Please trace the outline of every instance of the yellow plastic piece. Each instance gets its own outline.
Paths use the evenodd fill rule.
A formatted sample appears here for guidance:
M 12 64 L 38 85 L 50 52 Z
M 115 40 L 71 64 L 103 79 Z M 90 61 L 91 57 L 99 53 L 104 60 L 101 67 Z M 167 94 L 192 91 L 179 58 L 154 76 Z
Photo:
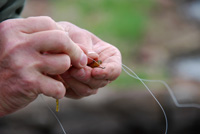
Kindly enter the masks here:
M 56 99 L 56 112 L 59 112 L 59 99 Z

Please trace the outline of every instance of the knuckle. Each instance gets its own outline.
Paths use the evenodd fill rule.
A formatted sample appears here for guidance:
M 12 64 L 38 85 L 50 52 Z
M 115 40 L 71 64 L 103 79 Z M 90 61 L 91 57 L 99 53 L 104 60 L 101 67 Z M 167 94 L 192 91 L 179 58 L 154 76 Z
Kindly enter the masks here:
M 26 47 L 26 45 L 23 41 L 16 39 L 12 38 L 14 39 L 6 40 L 4 42 L 4 50 L 3 50 L 5 55 L 10 55 L 10 58 L 11 57 L 15 59 L 13 62 L 15 62 L 15 60 L 17 61 L 16 62 L 20 60 L 21 59 L 22 61 L 20 63 L 22 62 L 23 63 L 26 58 L 24 56 L 29 52 L 25 51 L 22 51 L 26 49 L 27 50 L 25 47 Z M 9 54 L 13 54 L 11 55 Z
M 21 40 L 16 39 L 12 38 L 14 39 L 7 40 L 5 43 L 8 45 L 6 46 L 10 46 L 10 51 L 12 51 L 12 52 L 16 50 L 24 48 L 26 45 L 27 47 L 27 44 Z
M 47 16 L 41 16 L 37 17 L 28 17 L 27 20 L 32 23 L 35 24 L 39 22 L 41 25 L 44 25 L 50 29 L 55 29 L 56 27 L 56 23 L 51 17 Z
M 15 37 L 19 35 L 20 34 L 18 34 L 14 36 L 12 36 L 13 31 L 17 30 L 16 29 L 16 28 L 15 24 L 16 26 L 15 22 L 11 21 L 12 20 L 8 20 L 6 21 L 5 21 L 1 23 L 0 24 L 0 31 L 1 43 L 4 43 L 6 41 L 15 40 L 16 38 Z M 10 38 L 11 37 L 13 38 Z
M 56 24 L 56 23 L 51 17 L 45 16 L 46 17 L 42 17 L 42 22 L 45 23 L 46 27 L 48 27 L 50 29 L 55 29 L 57 27 Z
M 50 17 L 48 16 L 42 16 L 41 18 L 45 21 L 47 22 L 54 23 L 56 22 Z
M 27 20 L 33 21 L 37 20 L 44 21 L 53 21 L 53 19 L 51 17 L 47 16 L 41 16 L 37 17 L 28 17 Z
M 30 62 L 29 63 L 29 67 L 32 68 L 38 69 L 43 67 L 44 64 L 46 64 L 44 60 L 42 58 L 38 59 L 28 58 L 28 59 Z M 31 59 L 31 61 L 29 60 Z
M 30 75 L 32 74 L 28 74 L 28 76 L 26 72 L 26 74 L 24 73 L 23 77 L 23 81 L 28 85 L 32 86 L 33 87 L 36 85 L 39 85 L 37 84 L 38 82 L 38 81 L 36 77 L 32 76 Z
M 0 23 L 0 31 L 3 32 L 7 31 L 8 29 L 12 29 L 13 25 L 13 22 L 10 20 L 5 20 L 7 21 L 2 21 L 4 22 Z
M 66 51 L 70 53 L 71 52 L 75 52 L 73 51 L 74 49 L 74 45 L 72 41 L 71 41 L 69 37 L 65 32 L 61 31 L 55 31 L 55 35 L 57 35 L 53 37 L 56 38 L 57 44 L 59 48 L 60 46 L 60 50 L 61 49 L 66 52 Z
M 23 76 L 20 78 L 20 81 L 18 81 L 18 85 L 20 85 L 22 90 L 21 89 L 21 93 L 26 95 L 26 97 L 31 99 L 35 99 L 39 93 L 37 89 L 37 84 L 38 86 L 37 81 L 38 80 L 34 77 L 31 77 Z M 31 74 L 27 75 L 30 76 L 30 75 Z
M 37 61 L 36 63 L 34 59 L 30 57 L 26 57 L 25 59 L 24 54 L 21 55 L 17 55 L 15 56 L 14 54 L 14 58 L 13 56 L 11 60 L 11 65 L 13 69 L 14 69 L 23 75 L 23 77 L 30 81 L 35 80 L 34 77 L 32 78 L 29 77 L 33 75 L 27 72 L 33 72 L 34 69 L 36 64 L 38 64 L 38 63 Z
M 14 51 L 19 49 L 20 48 L 27 46 L 28 44 L 25 39 L 25 37 L 21 36 L 22 35 L 18 32 L 19 33 L 14 36 L 12 36 L 13 32 L 15 27 L 14 27 L 15 25 L 10 21 L 8 22 L 6 22 L 0 23 L 0 36 L 1 46 L 0 46 L 3 52 L 4 53 L 8 53 L 8 54 L 13 52 Z

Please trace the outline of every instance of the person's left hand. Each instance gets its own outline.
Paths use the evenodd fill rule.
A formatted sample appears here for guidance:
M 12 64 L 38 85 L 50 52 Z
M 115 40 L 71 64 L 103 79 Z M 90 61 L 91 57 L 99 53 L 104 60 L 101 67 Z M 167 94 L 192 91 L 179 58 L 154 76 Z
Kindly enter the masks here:
M 117 48 L 110 44 L 103 41 L 91 33 L 72 24 L 68 22 L 58 22 L 58 24 L 62 26 L 69 35 L 70 38 L 81 47 L 88 57 L 88 63 L 90 63 L 94 60 L 98 59 L 102 61 L 101 67 L 105 67 L 104 69 L 100 68 L 92 68 L 88 66 L 84 67 L 86 68 L 79 69 L 72 66 L 71 67 L 68 71 L 60 75 L 64 81 L 64 85 L 66 85 L 66 97 L 77 99 L 94 94 L 96 94 L 98 89 L 105 86 L 106 85 L 117 78 L 120 75 L 121 71 L 121 56 L 120 52 Z

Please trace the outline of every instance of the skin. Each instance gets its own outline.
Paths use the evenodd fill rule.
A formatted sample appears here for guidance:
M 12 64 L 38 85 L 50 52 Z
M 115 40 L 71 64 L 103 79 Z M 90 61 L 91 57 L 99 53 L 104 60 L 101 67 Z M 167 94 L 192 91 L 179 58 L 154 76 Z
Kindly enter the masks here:
M 56 22 L 48 17 L 32 17 L 25 19 L 14 19 L 5 21 L 0 24 L 0 100 L 0 117 L 16 111 L 24 107 L 36 99 L 39 94 L 43 94 L 57 99 L 61 99 L 65 96 L 71 98 L 77 99 L 97 93 L 97 90 L 101 87 L 103 87 L 118 77 L 121 71 L 121 55 L 117 48 L 101 40 L 93 34 L 70 23 L 66 22 Z M 105 69 L 97 68 L 92 68 L 86 65 L 93 61 L 90 59 L 101 59 L 103 63 L 101 65 L 106 67 Z M 60 75 L 64 81 L 61 81 L 55 77 Z
M 105 69 L 97 68 L 93 68 L 86 66 L 85 67 L 80 69 L 72 66 L 69 70 L 61 75 L 70 88 L 69 87 L 66 91 L 66 96 L 70 98 L 74 98 L 77 99 L 97 93 L 98 89 L 105 86 L 109 83 L 114 80 L 120 75 L 121 71 L 121 55 L 118 49 L 112 45 L 108 43 L 103 41 L 97 37 L 93 34 L 70 23 L 68 22 L 61 22 L 57 23 L 59 24 L 63 27 L 65 31 L 69 33 L 70 38 L 82 48 L 85 52 L 89 58 L 88 59 L 88 63 L 90 63 L 93 61 L 90 59 L 100 59 L 102 62 L 101 66 L 106 68 Z

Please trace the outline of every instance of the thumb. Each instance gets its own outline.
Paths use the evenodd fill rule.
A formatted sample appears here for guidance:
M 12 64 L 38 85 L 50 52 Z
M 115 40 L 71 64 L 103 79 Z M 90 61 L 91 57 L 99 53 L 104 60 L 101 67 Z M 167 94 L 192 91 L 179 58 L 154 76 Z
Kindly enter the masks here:
M 79 46 L 84 52 L 88 57 L 88 63 L 90 63 L 94 60 L 97 60 L 99 56 L 93 49 L 93 43 L 91 35 L 87 30 L 82 29 L 75 25 L 71 23 L 67 22 L 60 22 L 57 24 L 64 28 L 67 33 L 68 31 L 69 36 L 73 42 L 79 45 Z
M 78 44 L 78 45 L 83 51 L 87 56 L 88 58 L 88 64 L 89 64 L 93 61 L 95 60 L 96 62 L 98 60 L 99 56 L 97 53 L 88 47 L 87 48 L 83 45 L 82 44 Z

